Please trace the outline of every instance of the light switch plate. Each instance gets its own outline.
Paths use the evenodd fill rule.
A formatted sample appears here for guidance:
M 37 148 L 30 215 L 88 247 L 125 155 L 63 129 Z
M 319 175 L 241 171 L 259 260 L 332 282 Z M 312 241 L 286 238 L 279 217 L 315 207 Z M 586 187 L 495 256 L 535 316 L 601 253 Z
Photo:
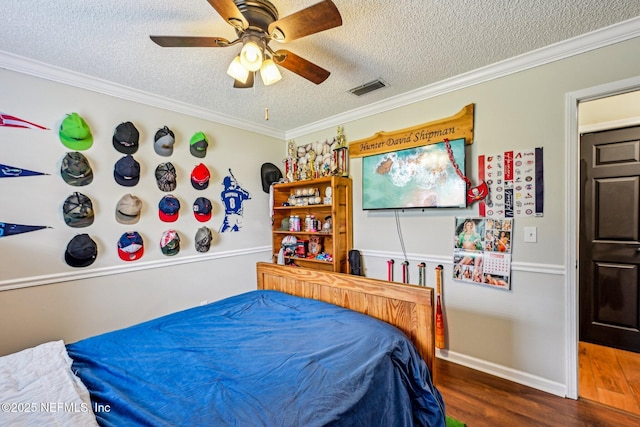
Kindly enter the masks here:
M 524 242 L 529 242 L 533 243 L 537 242 L 537 227 L 533 226 L 528 226 L 530 227 L 524 227 Z

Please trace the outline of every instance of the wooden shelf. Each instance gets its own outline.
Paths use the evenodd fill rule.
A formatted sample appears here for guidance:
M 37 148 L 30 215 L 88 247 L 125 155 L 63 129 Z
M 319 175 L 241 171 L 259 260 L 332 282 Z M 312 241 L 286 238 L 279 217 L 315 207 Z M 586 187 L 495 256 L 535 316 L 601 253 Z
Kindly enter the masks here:
M 276 184 L 274 186 L 274 221 L 272 229 L 272 242 L 273 262 L 277 262 L 277 258 L 284 238 L 290 235 L 295 237 L 299 241 L 314 236 L 320 237 L 322 241 L 322 252 L 331 254 L 333 261 L 328 261 L 311 258 L 286 257 L 286 260 L 300 265 L 309 268 L 348 273 L 348 253 L 352 248 L 352 183 L 350 178 L 344 177 L 330 176 L 316 179 Z M 314 215 L 317 220 L 324 224 L 325 218 L 331 216 L 332 226 L 331 232 L 315 231 L 304 231 L 304 218 L 301 218 L 301 231 L 280 230 L 283 219 L 293 216 Z M 331 203 L 282 206 L 290 201 L 290 196 L 295 195 L 305 189 L 311 189 L 315 196 L 316 190 L 320 197 L 325 198 L 329 187 L 331 194 Z

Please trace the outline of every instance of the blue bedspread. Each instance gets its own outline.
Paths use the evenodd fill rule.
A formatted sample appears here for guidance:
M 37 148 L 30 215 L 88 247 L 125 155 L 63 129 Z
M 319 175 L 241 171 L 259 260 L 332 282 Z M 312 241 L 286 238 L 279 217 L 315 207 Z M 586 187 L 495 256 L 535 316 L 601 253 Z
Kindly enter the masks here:
M 66 345 L 73 362 L 72 368 L 89 389 L 96 413 L 97 421 L 104 426 L 275 426 L 363 426 L 445 426 L 443 399 L 431 382 L 430 373 L 411 342 L 397 328 L 370 317 L 329 304 L 273 291 L 254 291 L 217 302 L 176 313 L 134 326 Z

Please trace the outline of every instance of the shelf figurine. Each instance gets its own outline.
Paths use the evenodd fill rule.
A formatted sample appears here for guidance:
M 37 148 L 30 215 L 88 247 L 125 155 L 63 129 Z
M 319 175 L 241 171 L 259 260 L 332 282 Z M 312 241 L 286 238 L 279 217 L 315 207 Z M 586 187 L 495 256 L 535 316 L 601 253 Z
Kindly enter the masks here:
M 335 147 L 333 153 L 334 175 L 339 176 L 348 176 L 348 161 L 349 163 L 348 149 L 346 141 L 346 137 L 344 135 L 342 127 L 338 127 L 337 130 L 338 134 L 335 140 Z
M 283 161 L 285 164 L 285 176 L 286 182 L 292 182 L 294 181 L 296 165 L 295 158 L 295 145 L 293 140 L 289 140 L 287 146 L 287 157 Z

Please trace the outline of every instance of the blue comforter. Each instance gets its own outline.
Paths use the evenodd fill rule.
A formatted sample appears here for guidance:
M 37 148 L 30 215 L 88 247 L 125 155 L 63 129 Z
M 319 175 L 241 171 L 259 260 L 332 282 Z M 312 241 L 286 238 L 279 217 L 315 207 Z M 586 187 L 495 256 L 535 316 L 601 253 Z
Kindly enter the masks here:
M 445 426 L 444 405 L 440 394 L 433 385 L 426 365 L 411 342 L 397 328 L 375 319 L 331 304 L 272 291 L 253 291 L 211 304 L 194 308 L 67 345 L 68 353 L 74 362 L 72 368 L 89 389 L 98 422 L 104 426 L 275 426 L 363 426 Z

